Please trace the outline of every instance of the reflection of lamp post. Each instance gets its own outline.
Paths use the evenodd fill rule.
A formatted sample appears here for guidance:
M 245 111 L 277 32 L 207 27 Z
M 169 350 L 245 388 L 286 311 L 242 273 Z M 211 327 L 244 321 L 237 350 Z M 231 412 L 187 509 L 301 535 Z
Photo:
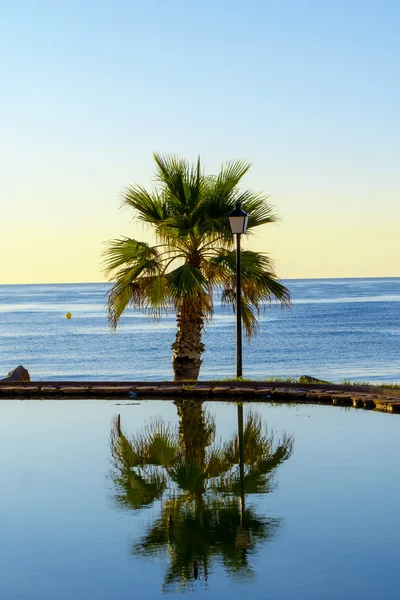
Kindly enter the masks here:
M 239 452 L 239 464 L 240 482 L 241 504 L 241 510 L 242 528 L 243 526 L 243 521 L 245 506 L 245 500 L 244 477 L 244 438 L 243 415 L 243 404 L 239 402 L 237 407 L 238 415 L 238 430 Z
M 237 529 L 235 541 L 235 545 L 237 548 L 248 549 L 250 546 L 250 539 L 248 530 L 245 527 L 244 519 L 245 511 L 245 496 L 244 473 L 244 437 L 243 414 L 243 404 L 238 403 L 237 407 L 238 415 L 238 430 L 239 452 L 239 463 L 240 485 L 240 502 L 241 506 L 240 521 L 240 528 Z
M 235 210 L 231 211 L 228 216 L 231 230 L 233 235 L 236 235 L 236 318 L 236 378 L 242 378 L 242 316 L 241 293 L 241 265 L 240 254 L 241 250 L 240 245 L 240 235 L 246 232 L 248 221 L 248 216 L 246 212 L 241 209 L 241 203 L 237 201 Z

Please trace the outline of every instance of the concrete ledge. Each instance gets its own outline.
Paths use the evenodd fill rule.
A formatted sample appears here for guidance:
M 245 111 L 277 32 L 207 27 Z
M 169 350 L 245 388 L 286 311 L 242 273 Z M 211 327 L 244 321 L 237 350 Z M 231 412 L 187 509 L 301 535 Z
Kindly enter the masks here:
M 127 398 L 133 391 L 139 398 L 170 397 L 196 397 L 200 399 L 212 398 L 216 400 L 224 400 L 228 399 L 252 402 L 304 403 L 311 404 L 331 404 L 341 406 L 352 406 L 356 408 L 375 409 L 386 412 L 400 413 L 400 390 L 367 386 L 349 386 L 333 384 L 298 384 L 278 382 L 262 382 L 258 381 L 244 382 L 185 382 L 179 383 L 170 381 L 152 382 L 117 382 L 59 381 L 23 382 L 13 383 L 0 381 L 0 398 L 25 399 L 39 398 L 44 399 L 72 397 L 89 398 Z

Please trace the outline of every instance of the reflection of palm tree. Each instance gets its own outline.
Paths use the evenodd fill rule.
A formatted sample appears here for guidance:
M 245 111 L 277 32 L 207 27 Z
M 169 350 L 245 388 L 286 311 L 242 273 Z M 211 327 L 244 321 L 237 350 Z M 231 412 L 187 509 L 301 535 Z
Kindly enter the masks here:
M 242 460 L 240 456 L 241 446 L 241 420 L 243 423 L 243 406 L 238 405 L 238 434 L 224 447 L 224 453 L 230 466 L 239 465 L 238 469 L 228 471 L 221 476 L 217 483 L 217 491 L 222 492 L 231 492 L 239 496 L 241 492 L 241 481 L 240 470 L 242 470 L 242 485 L 246 494 L 267 493 L 272 491 L 273 475 L 277 467 L 291 456 L 293 449 L 293 440 L 291 436 L 284 435 L 281 441 L 276 445 L 273 432 L 269 435 L 264 433 L 260 416 L 254 413 L 249 414 L 243 429 Z
M 250 413 L 240 433 L 240 411 L 239 407 L 239 435 L 224 444 L 215 444 L 215 424 L 209 414 L 204 412 L 201 402 L 186 400 L 177 401 L 180 423 L 178 429 L 166 424 L 160 419 L 152 420 L 141 433 L 128 440 L 121 430 L 119 418 L 115 420 L 111 435 L 111 446 L 115 470 L 115 482 L 118 490 L 117 502 L 138 509 L 164 497 L 168 488 L 170 494 L 163 502 L 160 515 L 153 523 L 141 541 L 134 546 L 134 552 L 145 556 L 168 549 L 170 565 L 165 581 L 166 589 L 174 584 L 183 587 L 199 577 L 207 579 L 212 559 L 221 556 L 228 572 L 242 577 L 252 575 L 252 570 L 248 563 L 248 548 L 272 536 L 279 521 L 258 517 L 253 508 L 244 506 L 244 494 L 271 492 L 273 471 L 292 454 L 293 439 L 287 436 L 276 444 L 273 435 L 263 434 L 260 416 Z
M 115 420 L 111 432 L 111 445 L 114 462 L 114 480 L 120 493 L 116 497 L 118 503 L 136 509 L 149 505 L 155 500 L 161 498 L 167 487 L 167 477 L 162 467 L 172 465 L 178 454 L 178 446 L 174 432 L 159 419 L 150 423 L 139 436 L 135 436 L 129 441 L 121 431 L 119 415 Z
M 248 547 L 238 544 L 238 537 L 237 533 L 240 528 L 242 517 L 240 505 L 237 498 L 214 498 L 206 496 L 200 504 L 194 500 L 187 502 L 182 497 L 167 500 L 162 507 L 161 514 L 151 526 L 144 537 L 133 548 L 134 553 L 144 556 L 152 556 L 156 553 L 163 554 L 167 548 L 170 562 L 164 582 L 165 591 L 177 583 L 181 587 L 187 586 L 195 579 L 201 578 L 206 580 L 211 569 L 212 560 L 221 557 L 225 568 L 231 574 L 238 574 L 242 578 L 251 576 L 253 572 L 248 560 Z M 245 512 L 246 532 L 251 537 L 253 549 L 258 542 L 272 537 L 278 521 L 270 519 L 266 520 L 257 516 L 254 510 L 248 508 Z

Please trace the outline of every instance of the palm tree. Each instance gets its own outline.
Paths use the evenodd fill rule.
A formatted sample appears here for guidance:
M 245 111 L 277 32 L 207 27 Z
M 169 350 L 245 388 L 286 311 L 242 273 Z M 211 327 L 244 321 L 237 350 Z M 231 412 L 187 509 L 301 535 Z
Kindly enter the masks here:
M 234 161 L 224 164 L 218 176 L 206 176 L 201 172 L 200 158 L 192 167 L 187 161 L 173 157 L 154 154 L 157 186 L 150 192 L 139 185 L 128 187 L 123 194 L 122 205 L 133 209 L 135 217 L 153 228 L 157 244 L 152 245 L 127 237 L 111 240 L 105 252 L 105 273 L 113 283 L 108 295 L 108 313 L 110 325 L 115 329 L 126 307 L 130 305 L 143 309 L 150 315 L 159 317 L 172 306 L 176 311 L 177 329 L 172 361 L 176 381 L 197 380 L 205 347 L 202 341 L 202 331 L 213 314 L 213 289 L 221 290 L 221 301 L 235 307 L 236 293 L 236 255 L 227 216 L 238 200 L 249 214 L 247 235 L 251 235 L 256 227 L 277 221 L 276 214 L 264 195 L 251 191 L 239 191 L 238 184 L 250 168 L 248 162 Z M 241 254 L 242 264 L 243 321 L 248 337 L 257 331 L 257 318 L 261 306 L 275 298 L 285 305 L 290 303 L 290 292 L 277 280 L 272 261 L 266 254 L 245 250 Z

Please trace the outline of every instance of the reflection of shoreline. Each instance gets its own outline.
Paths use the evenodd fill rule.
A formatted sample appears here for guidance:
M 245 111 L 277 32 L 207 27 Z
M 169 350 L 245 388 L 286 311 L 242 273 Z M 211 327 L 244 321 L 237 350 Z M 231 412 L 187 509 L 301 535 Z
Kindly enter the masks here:
M 273 477 L 277 467 L 291 456 L 293 449 L 293 438 L 286 436 L 275 442 L 273 433 L 267 434 L 259 415 L 250 412 L 245 419 L 243 405 L 238 404 L 238 433 L 226 442 L 215 443 L 215 422 L 199 401 L 181 400 L 176 402 L 179 416 L 179 428 L 173 427 L 160 419 L 153 420 L 136 435 L 129 439 L 124 435 L 119 416 L 114 421 L 111 433 L 111 448 L 114 464 L 114 479 L 117 503 L 135 510 L 151 505 L 156 499 L 161 501 L 161 514 L 150 524 L 145 534 L 132 548 L 134 555 L 147 556 L 168 552 L 168 567 L 163 586 L 163 590 L 189 588 L 196 579 L 207 580 L 215 560 L 222 561 L 225 570 L 229 575 L 246 579 L 254 575 L 248 556 L 263 542 L 271 539 L 279 524 L 279 519 L 266 519 L 246 504 L 246 496 L 271 492 L 273 488 Z

